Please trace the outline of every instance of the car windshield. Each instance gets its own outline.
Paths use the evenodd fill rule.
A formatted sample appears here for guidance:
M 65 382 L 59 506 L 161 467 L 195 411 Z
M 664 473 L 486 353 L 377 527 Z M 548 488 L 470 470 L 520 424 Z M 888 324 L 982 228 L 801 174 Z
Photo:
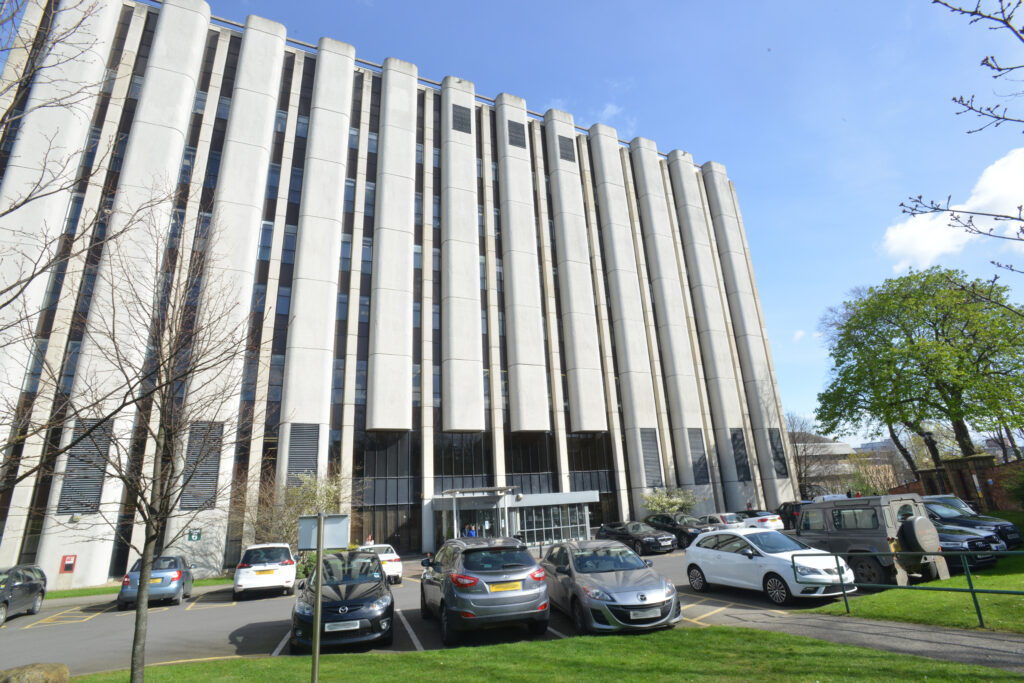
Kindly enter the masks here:
M 655 529 L 646 523 L 638 522 L 627 524 L 626 530 L 631 533 L 657 533 Z
M 758 533 L 750 534 L 744 537 L 763 552 L 768 554 L 807 549 L 810 547 L 795 539 L 776 531 L 766 531 Z
M 962 517 L 965 515 L 962 511 L 945 504 L 939 503 L 927 503 L 927 508 L 932 512 L 944 519 L 949 519 Z
M 527 567 L 534 565 L 535 561 L 530 553 L 520 548 L 486 548 L 484 549 L 468 550 L 463 553 L 463 563 L 466 570 L 473 571 L 482 571 L 512 569 Z
M 951 499 L 943 499 L 936 501 L 939 504 L 948 506 L 955 509 L 960 510 L 967 515 L 973 515 L 976 513 L 965 503 L 956 497 Z
M 392 546 L 384 544 L 379 544 L 375 545 L 361 546 L 358 550 L 372 552 L 378 554 L 396 554 L 396 553 Z
M 378 582 L 381 578 L 381 568 L 380 561 L 374 553 L 353 553 L 328 555 L 323 558 L 323 585 L 340 585 Z
M 179 569 L 177 557 L 158 557 L 153 560 L 152 571 Z M 141 571 L 141 558 L 135 562 L 129 572 L 137 572 Z
M 699 526 L 703 523 L 698 519 L 683 513 L 676 513 L 673 517 L 677 524 L 693 526 Z
M 572 553 L 573 563 L 578 573 L 595 573 L 619 571 L 628 571 L 646 568 L 646 563 L 630 549 L 620 546 L 577 550 Z
M 291 558 L 290 548 L 282 546 L 275 547 L 253 548 L 246 549 L 242 559 L 242 563 L 250 565 L 280 563 Z
M 738 523 L 743 521 L 738 514 L 732 513 L 724 513 L 720 515 L 723 523 Z

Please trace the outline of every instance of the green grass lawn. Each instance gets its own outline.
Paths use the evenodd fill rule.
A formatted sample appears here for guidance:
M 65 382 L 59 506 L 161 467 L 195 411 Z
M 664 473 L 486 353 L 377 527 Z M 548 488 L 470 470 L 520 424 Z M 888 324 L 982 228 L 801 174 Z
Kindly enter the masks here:
M 960 628 L 979 628 L 978 619 L 970 593 L 946 593 L 933 591 L 892 589 L 868 595 L 861 595 L 850 601 L 851 616 L 873 619 L 899 621 Z M 1024 596 L 996 595 L 981 594 L 978 599 L 986 627 L 993 630 L 1024 633 Z M 975 588 L 1024 591 L 1024 556 L 1003 557 L 994 567 L 971 573 Z M 819 613 L 840 615 L 846 613 L 842 600 L 810 611 Z M 1024 512 L 1005 511 L 991 514 L 1014 522 L 1020 528 L 1024 528 Z M 957 573 L 949 581 L 933 583 L 944 587 L 967 588 L 967 579 L 962 573 Z
M 120 589 L 120 585 L 91 587 L 78 589 L 48 591 L 45 598 L 50 599 L 68 598 L 97 595 L 116 595 Z M 194 586 L 227 585 L 233 585 L 233 577 L 216 577 L 207 579 L 199 579 L 194 582 Z
M 429 676 L 437 679 L 467 681 L 574 680 L 599 681 L 677 681 L 681 680 L 772 681 L 919 680 L 1020 680 L 1019 674 L 991 668 L 959 664 L 832 643 L 792 635 L 732 627 L 711 627 L 703 629 L 679 628 L 665 632 L 619 636 L 594 636 L 420 652 L 336 654 L 321 657 L 320 672 L 321 680 L 422 680 Z M 310 674 L 310 657 L 304 657 L 238 658 L 208 662 L 149 667 L 146 671 L 147 681 L 307 681 Z M 127 672 L 75 678 L 82 681 L 126 681 Z

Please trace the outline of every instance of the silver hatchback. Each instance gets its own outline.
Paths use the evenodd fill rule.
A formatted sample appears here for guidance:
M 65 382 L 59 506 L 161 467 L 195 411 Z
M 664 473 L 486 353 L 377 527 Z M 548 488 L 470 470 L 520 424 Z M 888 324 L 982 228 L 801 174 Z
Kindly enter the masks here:
M 671 627 L 683 619 L 676 589 L 669 579 L 657 572 L 631 549 L 618 541 L 598 540 L 560 543 L 552 546 L 542 564 L 547 576 L 549 594 L 552 604 L 572 618 L 578 633 L 647 630 Z
M 442 641 L 449 647 L 458 643 L 460 632 L 490 626 L 500 626 L 519 623 L 525 624 L 533 635 L 543 635 L 547 630 L 550 612 L 544 571 L 530 553 L 525 544 L 515 538 L 460 538 L 447 541 L 435 556 L 421 561 L 424 569 L 421 579 L 421 616 L 425 619 L 439 618 Z

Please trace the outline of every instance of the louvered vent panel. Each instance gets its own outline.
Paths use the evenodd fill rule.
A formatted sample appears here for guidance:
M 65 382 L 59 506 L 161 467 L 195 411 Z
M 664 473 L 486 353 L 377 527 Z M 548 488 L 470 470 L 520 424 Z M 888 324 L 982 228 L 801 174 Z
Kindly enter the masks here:
M 455 104 L 452 104 L 452 128 L 454 130 L 466 133 L 472 133 L 471 122 L 471 111 L 469 108 Z
M 731 439 L 738 481 L 745 482 L 751 480 L 751 475 L 747 453 L 744 434 L 742 429 L 730 429 Z
M 524 124 L 518 122 L 508 121 L 508 141 L 510 145 L 526 149 L 526 136 Z
M 768 431 L 775 472 L 777 476 L 784 477 L 788 477 L 788 470 L 780 429 L 771 427 Z
M 573 140 L 571 138 L 563 136 L 558 136 L 559 150 L 559 155 L 560 159 L 571 162 L 575 162 L 575 152 Z
M 215 422 L 199 422 L 193 424 L 190 429 L 183 480 L 183 488 L 180 507 L 184 510 L 208 509 L 215 506 L 223 435 L 223 424 Z
M 297 424 L 292 425 L 290 433 L 287 474 L 287 486 L 295 486 L 299 485 L 298 474 L 311 474 L 315 476 L 317 469 L 317 463 L 319 424 Z
M 664 483 L 662 475 L 657 433 L 657 429 L 640 429 L 640 433 L 645 474 L 647 487 L 663 487 Z
M 98 512 L 107 460 L 111 439 L 111 427 L 109 422 L 97 427 L 89 436 L 82 438 L 89 430 L 100 422 L 96 420 L 82 420 L 75 427 L 73 436 L 75 444 L 69 451 L 58 505 L 57 514 L 88 514 Z
M 706 450 L 701 428 L 688 428 L 688 437 L 695 485 L 703 485 L 710 484 L 710 477 Z

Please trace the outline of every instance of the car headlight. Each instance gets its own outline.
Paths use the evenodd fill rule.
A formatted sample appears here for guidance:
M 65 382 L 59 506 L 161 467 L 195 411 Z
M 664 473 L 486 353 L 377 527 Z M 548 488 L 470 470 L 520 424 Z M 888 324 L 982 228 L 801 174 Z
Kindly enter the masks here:
M 982 526 L 974 527 L 974 528 L 987 531 L 996 531 L 998 527 L 991 525 L 984 525 L 986 526 Z
M 817 575 L 822 574 L 821 570 L 817 568 L 804 565 L 796 564 L 796 570 L 797 574 L 802 576 Z
M 608 602 L 612 602 L 615 600 L 611 596 L 604 591 L 600 589 L 583 586 L 581 586 L 581 590 L 586 594 L 588 598 L 600 601 Z
M 643 538 L 643 542 L 648 543 L 654 543 L 656 539 L 653 537 L 648 536 Z
M 386 608 L 390 605 L 392 600 L 391 595 L 384 595 L 371 603 L 370 608 L 374 610 L 382 610 Z
M 670 580 L 666 579 L 664 585 L 667 597 L 670 598 L 676 594 L 676 589 Z
M 312 616 L 314 610 L 312 605 L 306 602 L 301 601 L 297 601 L 295 609 L 297 614 L 305 616 Z

